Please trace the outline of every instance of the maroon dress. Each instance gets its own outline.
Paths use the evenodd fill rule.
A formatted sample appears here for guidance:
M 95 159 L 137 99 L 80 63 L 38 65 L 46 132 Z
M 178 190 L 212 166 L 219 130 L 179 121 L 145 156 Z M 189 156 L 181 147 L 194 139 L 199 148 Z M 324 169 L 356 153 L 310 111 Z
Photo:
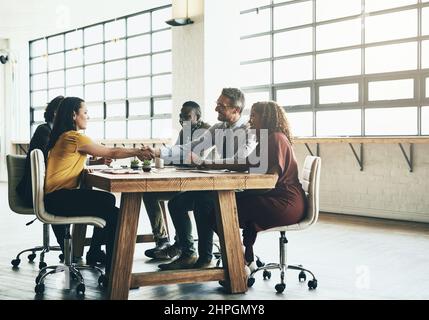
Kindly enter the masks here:
M 253 253 L 253 244 L 255 243 L 257 232 L 275 227 L 294 224 L 303 219 L 307 206 L 307 198 L 298 177 L 298 165 L 291 145 L 285 134 L 276 132 L 269 135 L 268 140 L 268 168 L 272 168 L 276 165 L 280 167 L 281 171 L 277 182 L 274 189 L 262 194 L 257 194 L 244 192 L 237 194 L 237 207 L 240 226 L 243 230 L 243 243 L 246 248 L 245 255 L 246 261 L 250 262 L 254 260 Z

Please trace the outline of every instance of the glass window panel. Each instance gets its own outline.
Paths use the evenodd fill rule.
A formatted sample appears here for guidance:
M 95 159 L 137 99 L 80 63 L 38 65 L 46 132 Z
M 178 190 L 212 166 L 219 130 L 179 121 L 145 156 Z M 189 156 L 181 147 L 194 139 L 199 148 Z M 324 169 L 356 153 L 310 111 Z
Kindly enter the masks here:
M 47 53 L 47 49 L 46 45 L 47 45 L 46 39 L 40 39 L 42 40 L 33 41 L 31 44 L 31 56 L 39 56 L 43 55 Z
M 356 83 L 352 83 L 350 84 L 335 85 L 323 86 L 319 87 L 319 103 L 324 104 L 345 103 L 358 102 L 359 98 L 359 85 Z
M 154 113 L 155 115 L 166 114 L 171 114 L 172 112 L 172 101 L 170 100 L 155 100 L 154 103 Z
M 128 138 L 131 139 L 141 139 L 150 138 L 151 134 L 151 121 L 149 120 L 129 120 L 128 123 Z
M 68 67 L 79 66 L 83 64 L 83 53 L 82 49 L 74 49 L 76 50 L 67 51 L 66 54 L 66 67 Z
M 105 43 L 105 59 L 108 60 L 116 59 L 125 57 L 125 40 L 121 40 L 117 41 L 113 40 L 111 42 Z
M 59 70 L 61 71 L 50 72 L 48 76 L 49 86 L 50 88 L 55 87 L 64 87 L 64 81 L 65 77 L 64 72 L 63 70 Z
M 47 87 L 47 75 L 46 73 L 42 73 L 42 74 L 33 75 L 31 78 L 31 89 L 33 90 L 46 89 Z
M 85 134 L 93 140 L 102 139 L 104 138 L 104 122 L 100 121 L 89 121 L 88 124 L 86 131 L 85 129 Z
M 31 100 L 32 106 L 45 106 L 47 103 L 47 91 L 36 91 L 31 94 L 32 98 L 32 102 Z
M 121 60 L 119 61 L 109 62 L 105 64 L 105 79 L 108 80 L 116 79 L 121 78 L 125 78 L 125 73 L 126 69 L 125 64 L 125 60 Z
M 103 64 L 95 64 L 97 65 L 86 66 L 85 69 L 85 82 L 87 83 L 92 82 L 103 81 Z
M 107 41 L 120 38 L 125 37 L 125 19 L 122 19 L 111 22 L 105 24 L 105 41 Z
M 312 136 L 313 134 L 313 113 L 311 112 L 287 112 L 287 118 L 290 124 L 291 130 L 293 136 Z
M 123 102 L 119 103 L 107 103 L 106 106 L 106 118 L 117 117 L 125 117 L 126 115 L 125 103 Z
M 169 26 L 167 25 L 166 25 L 165 21 L 170 20 L 172 16 L 172 11 L 171 7 L 169 7 L 164 9 L 158 10 L 152 12 L 152 30 L 164 29 Z
M 423 107 L 422 106 L 421 112 L 422 122 L 421 131 L 422 131 L 421 133 L 425 135 L 429 135 L 429 107 L 427 106 Z
M 425 41 L 422 41 L 422 68 L 429 68 L 429 40 Z
M 422 35 L 429 35 L 429 7 L 425 7 L 423 8 L 422 9 Z
M 126 122 L 125 120 L 123 121 L 106 121 L 106 139 L 122 139 L 126 138 Z
M 154 52 L 166 50 L 171 50 L 172 46 L 172 41 L 171 30 L 165 30 L 167 31 L 157 32 L 152 34 L 152 51 Z
M 95 43 L 99 43 L 103 41 L 103 25 L 98 25 L 96 26 L 84 29 L 84 41 L 85 45 L 93 44 Z
M 268 5 L 272 2 L 269 0 L 240 0 L 240 10 L 243 11 L 248 9 L 257 8 L 263 6 Z
M 131 77 L 139 76 L 144 75 L 150 74 L 151 69 L 150 68 L 150 58 L 149 56 L 145 56 L 143 57 L 133 58 L 127 60 L 128 64 L 128 76 Z
M 241 82 L 240 82 L 242 86 L 250 86 L 261 85 L 270 83 L 270 62 L 263 62 L 259 63 L 254 63 L 242 65 L 240 67 L 240 74 Z
M 74 30 L 76 31 L 69 32 L 65 34 L 66 48 L 67 49 L 72 49 L 82 47 L 83 31 L 81 30 Z
M 50 101 L 54 99 L 55 97 L 60 96 L 64 96 L 64 88 L 58 88 L 54 89 L 50 89 L 48 95 L 48 100 Z
M 269 92 L 265 91 L 260 91 L 262 92 L 253 92 L 245 93 L 246 108 L 243 110 L 246 111 L 247 109 L 247 113 L 250 114 L 250 110 L 253 104 L 257 102 L 266 101 L 270 100 L 269 96 Z
M 316 56 L 316 75 L 317 79 L 338 77 L 356 75 L 361 73 L 361 53 L 360 49 L 353 49 L 344 51 L 321 54 Z
M 172 134 L 172 119 L 154 119 L 152 122 L 152 138 L 171 138 Z
M 317 50 L 321 50 L 357 45 L 361 43 L 361 19 L 353 19 L 349 20 L 340 22 L 321 25 L 316 28 L 316 38 Z
M 292 27 L 312 23 L 313 15 L 313 10 L 312 1 L 305 1 L 307 2 L 302 2 L 278 7 L 274 7 L 274 30 L 279 29 Z
M 278 56 L 295 54 L 300 53 L 312 51 L 312 28 L 306 28 L 286 32 L 278 33 L 274 34 L 274 56 Z
M 49 71 L 59 69 L 63 69 L 64 67 L 64 53 L 59 53 L 57 54 L 49 55 L 48 58 L 48 69 Z
M 73 69 L 67 69 L 66 72 L 66 84 L 67 86 L 71 85 L 75 85 L 83 83 L 83 68 L 75 68 Z
M 90 118 L 90 119 L 94 119 L 98 118 L 100 119 L 104 118 L 104 107 L 102 103 L 93 104 L 87 103 L 86 104 L 88 110 L 88 114 Z
M 368 12 L 376 11 L 391 8 L 403 6 L 410 5 L 417 3 L 417 0 L 365 0 L 365 11 Z
M 150 52 L 150 35 L 145 35 L 136 37 L 130 38 L 128 38 L 128 46 L 127 48 L 128 52 L 128 56 L 131 56 L 145 54 Z
M 407 99 L 412 99 L 414 96 L 414 79 L 404 79 L 402 80 L 380 81 L 369 82 L 368 87 L 368 97 L 369 101 L 384 100 Z
M 258 12 L 254 11 L 244 14 L 240 14 L 240 34 L 241 36 L 260 33 L 265 32 L 270 30 L 270 9 L 263 9 Z
M 103 101 L 104 92 L 103 89 L 103 84 L 101 83 L 97 84 L 93 84 L 87 85 L 85 87 L 85 100 L 88 101 Z
M 33 120 L 36 122 L 44 122 L 44 111 L 45 113 L 44 109 L 36 109 L 38 110 L 34 110 L 33 115 Z
M 316 136 L 340 136 L 361 135 L 361 110 L 357 109 L 355 110 L 346 110 L 324 111 L 320 111 L 316 113 Z
M 263 37 L 258 37 L 245 39 L 240 41 L 240 51 L 241 55 L 240 56 L 241 61 L 261 59 L 270 57 L 270 36 L 261 36 Z
M 365 109 L 365 135 L 417 135 L 417 107 L 406 107 L 404 108 L 393 108 L 371 109 Z
M 153 91 L 153 95 L 158 95 L 171 94 L 172 90 L 172 79 L 171 75 L 164 75 L 160 76 L 156 76 L 152 78 Z
M 365 70 L 366 73 L 374 73 L 387 72 L 417 69 L 417 42 L 411 42 L 409 43 L 405 43 L 373 47 L 367 48 L 365 51 L 365 59 L 366 63 Z
M 171 72 L 172 68 L 172 61 L 171 52 L 166 52 L 168 53 L 157 54 L 152 56 L 152 73 L 157 74 L 155 73 Z
M 34 73 L 45 72 L 47 69 L 47 57 L 41 57 L 37 58 L 31 59 L 31 72 Z
M 429 78 L 426 78 L 426 86 L 425 93 L 426 93 L 425 95 L 428 99 L 429 95 Z
M 64 36 L 62 35 L 57 35 L 59 36 L 49 37 L 48 40 L 48 53 L 52 53 L 62 51 L 64 50 Z
M 367 17 L 365 21 L 365 40 L 367 43 L 412 37 L 417 36 L 417 9 L 410 10 Z
M 150 96 L 151 92 L 150 79 L 149 77 L 144 77 L 146 78 L 142 78 L 132 79 L 128 80 L 128 97 L 139 97 Z
M 103 60 L 103 45 L 97 45 L 93 46 L 87 47 L 83 50 L 85 50 L 85 64 L 100 62 Z
M 309 86 L 304 88 L 296 88 L 277 90 L 276 93 L 276 99 L 278 103 L 282 106 L 308 105 L 311 104 L 311 90 Z
M 150 101 L 140 101 L 136 102 L 134 101 L 130 101 L 129 104 L 129 116 L 139 116 L 150 115 Z
M 69 87 L 66 87 L 66 94 L 67 96 L 76 97 L 82 98 L 84 96 L 83 93 L 83 87 L 81 86 L 73 86 Z
M 313 78 L 313 71 L 312 66 L 313 56 L 304 56 L 300 57 L 278 60 L 274 62 L 274 82 L 277 83 L 310 80 Z
M 130 16 L 127 20 L 127 34 L 129 35 L 133 35 L 141 33 L 149 32 L 150 30 L 150 18 L 149 13 L 144 13 L 146 14 L 141 14 L 131 17 Z
M 340 0 L 316 0 L 316 20 L 319 21 L 327 20 L 349 16 L 356 15 L 361 13 L 361 0 L 346 0 L 348 1 Z
M 106 82 L 105 87 L 105 94 L 106 100 L 119 99 L 123 99 L 126 97 L 125 82 L 126 81 L 115 81 L 111 82 Z

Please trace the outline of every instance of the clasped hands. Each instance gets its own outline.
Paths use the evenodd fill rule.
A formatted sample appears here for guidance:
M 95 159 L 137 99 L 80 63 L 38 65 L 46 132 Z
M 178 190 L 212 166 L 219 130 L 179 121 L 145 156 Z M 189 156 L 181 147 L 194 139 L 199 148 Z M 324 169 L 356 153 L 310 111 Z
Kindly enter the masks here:
M 159 149 L 150 147 L 151 146 L 142 146 L 139 151 L 140 151 L 138 155 L 137 156 L 141 161 L 146 160 L 151 160 L 158 156 L 159 156 Z

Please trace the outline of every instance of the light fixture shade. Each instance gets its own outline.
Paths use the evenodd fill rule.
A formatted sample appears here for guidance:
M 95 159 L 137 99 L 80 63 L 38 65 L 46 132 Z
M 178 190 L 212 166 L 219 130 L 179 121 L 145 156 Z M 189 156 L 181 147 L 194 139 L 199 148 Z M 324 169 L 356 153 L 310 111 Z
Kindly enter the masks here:
M 182 26 L 195 23 L 189 18 L 178 18 L 174 19 L 171 19 L 165 22 L 168 24 L 172 26 Z
M 189 17 L 188 4 L 188 0 L 174 0 L 173 2 L 172 15 L 172 19 L 166 21 L 166 23 L 172 26 L 182 26 L 186 25 L 194 23 L 193 22 Z

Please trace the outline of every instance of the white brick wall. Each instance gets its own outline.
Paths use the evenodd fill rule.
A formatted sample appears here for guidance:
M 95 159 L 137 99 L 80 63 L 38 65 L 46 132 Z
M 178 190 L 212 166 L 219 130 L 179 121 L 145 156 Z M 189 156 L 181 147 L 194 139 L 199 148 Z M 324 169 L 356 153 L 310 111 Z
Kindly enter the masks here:
M 362 172 L 348 144 L 320 144 L 320 154 L 322 161 L 320 196 L 320 211 L 413 221 L 429 222 L 429 195 L 425 193 L 429 188 L 429 145 L 421 144 L 414 144 L 414 169 L 411 173 L 398 145 L 394 144 L 364 144 L 364 168 Z M 305 157 L 309 154 L 304 145 L 295 144 L 295 150 L 298 162 L 302 164 Z M 315 145 L 310 145 L 312 150 L 316 150 Z M 408 145 L 404 145 L 405 149 L 408 153 Z M 354 146 L 357 152 L 359 146 Z

